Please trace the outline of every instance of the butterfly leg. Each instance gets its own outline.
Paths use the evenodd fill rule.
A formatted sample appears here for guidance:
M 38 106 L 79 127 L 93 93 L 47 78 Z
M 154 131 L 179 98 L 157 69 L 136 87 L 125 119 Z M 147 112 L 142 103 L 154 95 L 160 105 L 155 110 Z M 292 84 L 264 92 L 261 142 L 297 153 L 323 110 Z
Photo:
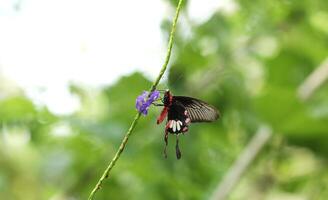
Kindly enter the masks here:
M 177 137 L 179 137 L 177 133 L 176 138 L 176 155 L 177 159 L 180 159 L 181 157 L 181 152 L 179 148 L 179 138 Z

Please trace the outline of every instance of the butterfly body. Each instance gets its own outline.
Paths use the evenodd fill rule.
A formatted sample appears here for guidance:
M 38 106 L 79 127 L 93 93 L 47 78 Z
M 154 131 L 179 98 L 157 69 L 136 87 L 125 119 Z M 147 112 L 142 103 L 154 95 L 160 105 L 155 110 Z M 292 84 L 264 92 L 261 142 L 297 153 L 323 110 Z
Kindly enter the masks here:
M 164 139 L 166 145 L 164 151 L 166 157 L 166 147 L 168 143 L 168 133 L 174 134 L 177 136 L 176 153 L 178 160 L 181 156 L 181 153 L 179 149 L 178 142 L 178 136 L 180 133 L 184 133 L 188 131 L 188 126 L 189 128 L 190 123 L 199 122 L 210 122 L 214 121 L 219 118 L 219 113 L 217 109 L 201 100 L 190 97 L 180 96 L 173 96 L 170 91 L 166 91 L 163 99 L 164 107 L 160 115 L 157 120 L 157 124 L 161 123 L 167 116 L 167 120 L 165 128 L 165 134 Z

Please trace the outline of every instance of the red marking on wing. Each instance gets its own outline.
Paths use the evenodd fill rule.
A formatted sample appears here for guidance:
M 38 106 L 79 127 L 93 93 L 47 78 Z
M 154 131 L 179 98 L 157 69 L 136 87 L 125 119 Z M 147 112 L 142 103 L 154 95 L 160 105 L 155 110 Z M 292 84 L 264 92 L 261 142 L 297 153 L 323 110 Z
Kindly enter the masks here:
M 166 125 L 165 127 L 165 131 L 167 131 L 169 128 L 172 122 L 172 120 L 169 120 Z
M 157 120 L 157 124 L 160 124 L 165 118 L 168 112 L 168 107 L 164 107 L 160 115 Z

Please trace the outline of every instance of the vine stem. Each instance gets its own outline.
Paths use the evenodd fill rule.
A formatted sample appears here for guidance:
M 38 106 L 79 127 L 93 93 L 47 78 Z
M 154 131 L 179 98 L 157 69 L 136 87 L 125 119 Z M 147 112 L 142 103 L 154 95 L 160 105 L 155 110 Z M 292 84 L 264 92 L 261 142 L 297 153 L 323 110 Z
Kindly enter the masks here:
M 135 116 L 133 121 L 131 125 L 123 139 L 115 155 L 108 165 L 104 172 L 91 192 L 89 196 L 88 200 L 93 200 L 97 191 L 100 189 L 104 180 L 109 177 L 109 175 L 116 162 L 120 157 L 121 154 L 124 150 L 129 139 L 129 138 L 137 124 L 140 118 L 141 114 L 138 112 Z M 173 21 L 169 38 L 168 47 L 164 63 L 158 76 L 152 85 L 150 89 L 150 90 L 149 94 L 155 90 L 166 70 L 169 62 L 173 45 L 174 37 L 174 35 L 178 18 L 182 5 L 183 0 L 179 0 L 179 2 L 177 6 L 175 16 L 173 20 Z

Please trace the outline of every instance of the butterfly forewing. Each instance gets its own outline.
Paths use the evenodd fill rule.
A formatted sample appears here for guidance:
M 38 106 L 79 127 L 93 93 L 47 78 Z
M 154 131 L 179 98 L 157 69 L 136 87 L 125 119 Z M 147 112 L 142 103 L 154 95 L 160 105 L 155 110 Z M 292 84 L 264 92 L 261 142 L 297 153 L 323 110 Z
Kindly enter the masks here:
M 217 120 L 219 117 L 219 113 L 217 109 L 203 101 L 194 98 L 182 96 L 174 96 L 174 101 L 178 104 L 180 104 L 184 106 L 188 113 L 188 115 L 191 120 L 191 122 L 211 122 Z

